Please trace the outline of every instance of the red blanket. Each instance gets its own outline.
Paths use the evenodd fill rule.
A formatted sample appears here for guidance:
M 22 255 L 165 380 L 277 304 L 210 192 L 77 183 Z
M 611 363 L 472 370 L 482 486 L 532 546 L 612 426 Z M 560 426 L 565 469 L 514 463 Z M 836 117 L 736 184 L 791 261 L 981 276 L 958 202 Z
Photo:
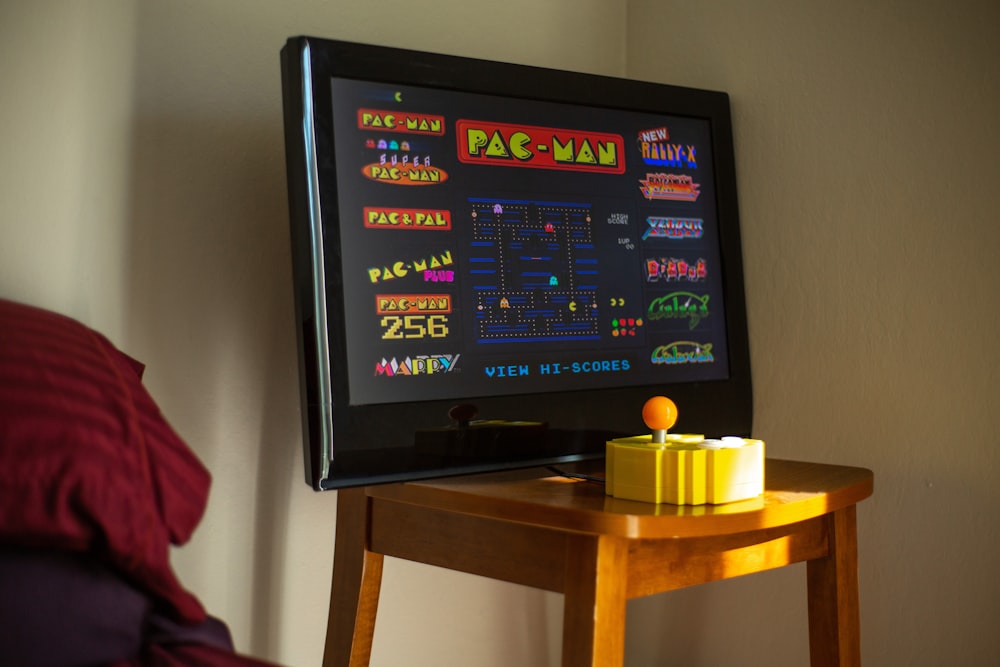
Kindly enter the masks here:
M 183 625 L 194 626 L 206 622 L 206 613 L 198 599 L 181 585 L 169 562 L 169 546 L 185 544 L 205 511 L 210 484 L 209 472 L 168 424 L 141 382 L 143 366 L 115 348 L 105 337 L 71 319 L 47 311 L 0 299 L 0 544 L 75 553 L 98 558 L 150 599 L 153 609 Z M 218 657 L 225 652 L 205 647 L 163 644 L 148 647 L 139 665 L 249 665 L 255 661 L 234 662 L 235 656 Z

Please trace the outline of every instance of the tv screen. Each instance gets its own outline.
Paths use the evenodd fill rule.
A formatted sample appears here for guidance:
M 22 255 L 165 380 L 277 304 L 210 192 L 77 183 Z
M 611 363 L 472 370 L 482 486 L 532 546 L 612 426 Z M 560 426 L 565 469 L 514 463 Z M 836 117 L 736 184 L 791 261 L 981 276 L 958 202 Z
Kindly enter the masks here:
M 752 403 L 729 97 L 724 93 L 301 36 L 289 40 L 282 51 L 284 113 L 307 480 L 316 490 L 600 457 L 607 438 L 642 433 L 641 406 L 652 395 L 669 395 L 679 406 L 678 430 L 713 435 L 750 435 Z

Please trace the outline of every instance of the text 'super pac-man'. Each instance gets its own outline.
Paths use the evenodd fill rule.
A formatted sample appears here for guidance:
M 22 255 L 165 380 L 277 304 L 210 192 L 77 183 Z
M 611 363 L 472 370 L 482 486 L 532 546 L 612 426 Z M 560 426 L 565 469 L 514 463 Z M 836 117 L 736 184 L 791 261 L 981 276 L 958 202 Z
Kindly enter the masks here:
M 458 159 L 466 164 L 480 164 L 621 174 L 625 171 L 623 138 L 616 134 L 462 119 L 457 121 Z

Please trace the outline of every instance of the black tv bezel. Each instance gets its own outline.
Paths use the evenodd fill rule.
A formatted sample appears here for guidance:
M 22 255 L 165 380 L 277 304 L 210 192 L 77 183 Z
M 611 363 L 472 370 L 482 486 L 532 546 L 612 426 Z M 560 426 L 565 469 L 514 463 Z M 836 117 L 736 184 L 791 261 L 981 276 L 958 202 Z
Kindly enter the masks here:
M 289 38 L 281 52 L 287 177 L 306 481 L 316 490 L 322 490 L 556 463 L 603 457 L 606 438 L 643 432 L 640 407 L 652 394 L 668 395 L 678 404 L 680 417 L 674 430 L 719 435 L 750 436 L 752 424 L 752 391 L 731 114 L 728 94 L 722 92 L 357 43 L 308 37 Z M 552 426 L 540 443 L 532 443 L 530 434 L 479 432 L 481 449 L 429 456 L 415 452 L 414 431 L 448 424 L 448 412 L 459 400 L 352 406 L 348 400 L 346 374 L 336 370 L 347 358 L 344 311 L 334 296 L 344 287 L 340 276 L 325 264 L 341 255 L 335 202 L 328 201 L 336 190 L 330 77 L 426 87 L 562 103 L 706 119 L 711 128 L 730 377 L 724 380 L 473 399 L 482 419 L 541 421 Z

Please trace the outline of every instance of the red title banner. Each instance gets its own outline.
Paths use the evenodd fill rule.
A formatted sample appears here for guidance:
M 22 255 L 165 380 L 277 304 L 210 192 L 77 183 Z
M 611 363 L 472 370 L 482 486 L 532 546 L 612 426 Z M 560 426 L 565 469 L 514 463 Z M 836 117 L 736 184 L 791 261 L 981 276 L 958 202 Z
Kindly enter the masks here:
M 435 230 L 451 230 L 451 215 L 449 210 L 372 207 L 364 207 L 364 226 L 368 228 L 385 228 Z
M 381 294 L 376 296 L 376 313 L 380 315 L 402 313 L 452 313 L 451 295 L 443 294 Z
M 383 110 L 367 108 L 359 108 L 357 112 L 358 128 L 365 130 L 375 130 L 419 134 L 444 135 L 444 116 L 409 112 Z
M 622 174 L 625 170 L 623 137 L 616 134 L 462 119 L 457 121 L 458 159 L 463 163 Z

